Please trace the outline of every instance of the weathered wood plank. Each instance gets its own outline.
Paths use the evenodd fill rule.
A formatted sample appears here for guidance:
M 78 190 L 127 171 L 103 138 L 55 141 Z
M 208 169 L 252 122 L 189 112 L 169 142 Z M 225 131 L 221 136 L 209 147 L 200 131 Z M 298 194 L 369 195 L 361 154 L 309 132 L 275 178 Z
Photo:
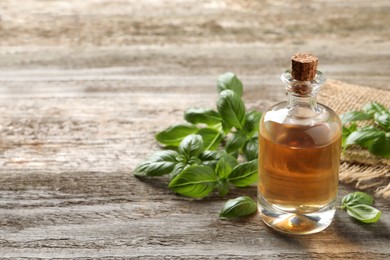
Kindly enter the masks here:
M 0 49 L 0 79 L 5 87 L 27 90 L 26 86 L 21 84 L 27 81 L 32 83 L 34 87 L 43 87 L 48 90 L 71 91 L 78 85 L 64 83 L 83 81 L 90 87 L 89 91 L 103 91 L 103 87 L 98 87 L 105 84 L 106 90 L 111 91 L 125 90 L 131 87 L 158 87 L 197 86 L 204 86 L 205 82 L 202 78 L 215 80 L 216 76 L 227 71 L 233 71 L 247 82 L 247 88 L 256 89 L 260 86 L 280 86 L 279 75 L 290 66 L 290 56 L 297 51 L 309 51 L 315 53 L 320 59 L 320 68 L 327 77 L 340 80 L 359 85 L 367 85 L 380 88 L 389 88 L 390 64 L 389 65 L 388 41 L 357 42 L 352 46 L 347 42 L 341 42 L 337 39 L 328 39 L 323 41 L 314 39 L 301 44 L 283 43 L 224 43 L 180 45 L 176 44 L 162 46 L 154 45 L 148 46 L 88 47 L 77 49 L 65 46 L 55 47 L 40 46 L 32 48 L 10 47 Z M 42 85 L 48 81 L 52 85 Z M 187 80 L 179 81 L 182 77 Z M 99 84 L 96 88 L 92 84 Z M 253 81 L 256 76 L 259 80 Z

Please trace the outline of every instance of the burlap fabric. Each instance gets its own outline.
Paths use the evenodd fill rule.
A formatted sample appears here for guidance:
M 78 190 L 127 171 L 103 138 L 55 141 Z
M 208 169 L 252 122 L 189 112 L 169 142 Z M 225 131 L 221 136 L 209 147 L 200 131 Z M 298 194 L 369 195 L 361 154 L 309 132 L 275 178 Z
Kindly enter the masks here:
M 339 179 L 343 183 L 354 184 L 358 189 L 367 190 L 372 190 L 377 197 L 390 198 L 390 159 L 385 159 L 371 155 L 369 152 L 357 147 L 352 147 L 346 151 L 342 156 L 342 160 Z M 376 101 L 381 103 L 387 107 L 390 107 L 390 91 L 383 90 L 348 84 L 338 81 L 328 80 L 327 84 L 322 87 L 318 96 L 318 102 L 329 106 L 339 114 L 353 110 L 360 110 L 363 105 L 370 102 Z

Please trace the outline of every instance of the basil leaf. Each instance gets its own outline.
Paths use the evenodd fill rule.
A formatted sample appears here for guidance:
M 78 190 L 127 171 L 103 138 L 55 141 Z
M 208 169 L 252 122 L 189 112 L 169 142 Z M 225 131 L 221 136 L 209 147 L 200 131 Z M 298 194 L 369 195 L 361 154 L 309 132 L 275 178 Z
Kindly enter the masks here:
M 137 176 L 160 176 L 166 174 L 170 174 L 173 170 L 175 166 L 178 162 L 175 158 L 179 155 L 176 151 L 170 150 L 160 151 L 155 153 L 140 164 L 135 168 L 134 175 Z
M 252 161 L 240 164 L 234 168 L 228 177 L 229 182 L 237 187 L 243 187 L 248 186 L 256 182 L 258 177 L 258 160 L 254 160 Z
M 198 131 L 198 127 L 191 125 L 178 124 L 180 125 L 175 125 L 168 128 L 156 134 L 155 137 L 157 141 L 164 145 L 169 146 L 177 147 L 180 143 L 185 137 Z
M 199 129 L 196 134 L 202 136 L 203 141 L 205 149 L 206 150 L 214 150 L 218 147 L 221 142 L 223 138 L 223 136 L 221 132 L 212 128 L 201 128 L 203 129 Z
M 244 145 L 247 140 L 247 137 L 241 132 L 235 132 L 230 139 L 229 138 L 226 144 L 226 151 L 227 153 L 231 153 L 238 150 Z
M 230 154 L 233 158 L 238 159 L 239 154 L 240 154 L 238 150 L 236 151 L 235 151 L 229 154 L 229 156 Z
M 374 200 L 372 196 L 363 192 L 355 192 L 347 195 L 343 197 L 342 202 L 341 208 L 346 209 L 348 214 L 353 217 L 362 222 L 367 223 L 373 223 L 378 221 L 380 217 L 381 213 L 380 211 L 371 206 Z
M 202 162 L 201 161 L 199 158 L 193 156 L 193 157 L 190 158 L 187 163 L 189 165 L 201 165 Z
M 348 145 L 355 144 L 369 150 L 370 153 L 374 155 L 386 158 L 390 158 L 390 133 L 387 132 L 390 130 L 390 110 L 386 109 L 386 107 L 379 103 L 373 102 L 363 106 L 363 112 L 357 111 L 348 112 L 342 115 L 343 122 L 363 119 L 365 118 L 374 119 L 376 124 L 380 128 L 375 128 L 374 126 L 364 127 L 360 129 L 356 130 L 357 127 L 355 123 L 349 127 L 343 126 L 342 143 L 345 151 Z
M 178 175 L 185 169 L 191 166 L 188 164 L 182 163 L 180 162 L 176 164 L 174 168 L 170 174 L 170 178 L 171 180 L 175 178 Z
M 220 196 L 223 197 L 229 192 L 229 188 L 228 183 L 226 180 L 219 180 L 217 186 L 219 193 Z
M 390 158 L 390 133 L 385 133 L 385 134 L 372 142 L 368 148 L 369 150 L 372 154 L 386 158 Z
M 386 111 L 386 108 L 381 104 L 377 102 L 373 102 L 371 103 L 365 104 L 362 109 L 363 109 L 363 111 L 371 115 L 372 115 L 377 112 L 384 111 Z
M 222 153 L 221 154 L 220 158 L 224 158 L 224 160 L 230 167 L 232 169 L 238 165 L 237 157 L 236 159 L 232 154 Z
M 231 90 L 225 90 L 221 92 L 217 101 L 217 108 L 219 113 L 221 117 L 225 123 L 229 128 L 234 127 L 238 129 L 242 129 L 245 121 L 245 108 L 244 103 L 238 94 Z
M 346 143 L 346 141 L 348 137 L 352 132 L 356 131 L 357 127 L 356 123 L 352 123 L 349 127 L 343 126 L 342 131 L 342 146 L 345 147 Z
M 235 199 L 228 200 L 225 204 L 223 208 L 220 213 L 219 218 L 223 220 L 226 219 L 235 219 L 251 215 L 257 212 L 257 205 L 255 201 L 249 197 L 247 196 L 242 196 Z
M 345 145 L 347 146 L 353 144 L 357 144 L 369 150 L 372 154 L 386 158 L 390 157 L 390 134 L 384 132 L 380 130 L 375 128 L 369 127 L 370 128 L 361 129 L 357 131 L 353 132 L 346 138 Z
M 348 194 L 342 198 L 342 204 L 341 208 L 344 208 L 348 206 L 352 206 L 360 204 L 368 205 L 372 205 L 374 200 L 372 196 L 366 193 L 362 192 L 354 192 L 349 194 Z
M 252 137 L 255 133 L 257 133 L 259 128 L 259 124 L 261 119 L 262 114 L 259 112 L 255 111 L 251 111 L 247 113 L 246 114 L 246 118 L 244 126 L 244 129 L 247 134 L 248 137 Z
M 210 167 L 204 166 L 190 166 L 184 170 L 178 175 L 170 182 L 168 187 L 178 194 L 195 198 L 202 198 L 206 196 L 213 190 L 217 183 L 217 178 L 214 172 Z
M 374 115 L 375 122 L 380 126 L 386 131 L 390 131 L 390 112 L 386 110 L 384 111 L 376 112 Z
M 222 121 L 222 131 L 223 131 L 225 135 L 229 133 L 231 130 L 232 126 L 227 124 L 226 122 Z
M 228 177 L 232 170 L 232 167 L 228 161 L 227 157 L 223 157 L 225 156 L 221 157 L 216 167 L 215 172 L 220 179 L 226 179 L 227 175 Z
M 236 77 L 236 75 L 230 72 L 220 75 L 217 81 L 217 89 L 219 93 L 225 90 L 229 89 L 235 92 L 239 96 L 241 97 L 242 95 L 243 89 L 243 85 L 241 81 Z
M 347 207 L 347 214 L 364 223 L 373 223 L 377 222 L 380 218 L 382 212 L 372 206 L 361 204 L 357 205 Z
M 356 121 L 367 120 L 372 119 L 372 115 L 362 111 L 349 111 L 351 112 L 347 112 L 339 116 L 343 124 L 346 124 L 350 122 Z
M 365 128 L 367 129 L 362 129 L 351 133 L 347 138 L 345 142 L 346 146 L 353 144 L 357 144 L 365 148 L 368 148 L 374 140 L 379 138 L 385 135 L 385 133 L 377 129 L 373 128 Z
M 203 151 L 203 141 L 201 136 L 192 134 L 193 135 L 189 135 L 182 140 L 178 148 L 179 153 L 186 159 L 187 163 L 191 158 L 196 157 Z
M 258 137 L 256 137 L 251 139 L 246 142 L 243 148 L 243 152 L 245 157 L 247 161 L 251 161 L 257 159 L 258 157 Z
M 207 161 L 219 160 L 220 159 L 222 155 L 221 153 L 216 151 L 212 151 L 206 150 L 200 154 L 198 158 L 202 161 L 204 162 Z
M 216 156 L 216 159 L 205 160 L 201 158 L 203 158 L 205 151 L 200 157 L 201 160 L 203 165 L 206 165 L 214 169 L 218 176 L 222 179 L 226 179 L 227 175 L 231 173 L 232 169 L 238 165 L 238 163 L 237 159 L 230 154 L 224 153 L 217 153 L 216 155 L 212 155 L 212 156 Z M 217 167 L 218 164 L 221 164 L 218 166 L 218 170 Z M 222 168 L 226 168 L 227 169 L 222 169 Z
M 218 152 L 214 151 L 205 151 L 198 156 L 198 157 L 201 161 L 203 166 L 204 165 L 207 166 L 213 169 L 215 169 L 218 162 L 221 156 L 222 155 Z
M 211 126 L 221 123 L 222 120 L 219 114 L 215 111 L 210 109 L 194 108 L 190 108 L 185 112 L 184 117 L 187 122 L 194 124 L 205 124 Z

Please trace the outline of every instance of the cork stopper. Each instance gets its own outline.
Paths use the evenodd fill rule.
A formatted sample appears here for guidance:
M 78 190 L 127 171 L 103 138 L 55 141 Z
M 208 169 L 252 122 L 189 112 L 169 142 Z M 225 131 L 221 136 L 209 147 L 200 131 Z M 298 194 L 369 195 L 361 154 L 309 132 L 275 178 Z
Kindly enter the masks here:
M 318 61 L 318 58 L 311 54 L 303 53 L 297 53 L 291 57 L 292 61 L 292 70 L 291 74 L 294 79 L 301 81 L 309 81 L 314 79 L 316 74 Z

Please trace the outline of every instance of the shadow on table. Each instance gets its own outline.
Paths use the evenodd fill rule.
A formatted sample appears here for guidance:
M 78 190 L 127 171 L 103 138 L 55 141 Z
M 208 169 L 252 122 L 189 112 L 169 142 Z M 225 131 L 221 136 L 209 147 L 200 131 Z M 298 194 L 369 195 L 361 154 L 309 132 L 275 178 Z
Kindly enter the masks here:
M 338 212 L 335 217 L 334 222 L 334 229 L 336 234 L 353 243 L 360 243 L 368 240 L 372 241 L 377 240 L 390 240 L 390 232 L 389 221 L 386 221 L 383 216 L 378 222 L 369 224 L 363 223 L 348 216 L 346 212 Z

